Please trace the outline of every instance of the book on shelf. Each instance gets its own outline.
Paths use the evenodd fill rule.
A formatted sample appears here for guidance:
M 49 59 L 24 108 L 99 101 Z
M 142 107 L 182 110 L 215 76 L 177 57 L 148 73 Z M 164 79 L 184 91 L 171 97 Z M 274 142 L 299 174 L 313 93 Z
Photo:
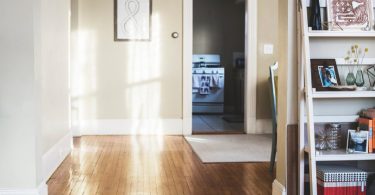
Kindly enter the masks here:
M 367 172 L 357 168 L 348 166 L 332 165 L 317 165 L 317 185 L 318 195 L 336 195 L 340 194 L 353 195 L 365 195 L 366 193 Z
M 360 130 L 363 130 L 368 131 L 368 151 L 369 153 L 373 153 L 374 149 L 375 138 L 373 130 L 374 122 L 374 120 L 366 118 L 359 118 L 358 121 L 359 126 Z

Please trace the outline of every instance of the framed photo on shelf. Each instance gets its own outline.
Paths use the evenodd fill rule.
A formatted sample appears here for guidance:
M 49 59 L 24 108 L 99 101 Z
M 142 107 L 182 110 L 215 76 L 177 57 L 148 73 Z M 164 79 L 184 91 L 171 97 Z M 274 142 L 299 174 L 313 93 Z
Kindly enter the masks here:
M 115 41 L 151 41 L 151 20 L 152 4 L 152 0 L 114 0 L 114 14 L 115 12 L 114 21 L 114 37 Z
M 316 89 L 318 91 L 330 91 L 332 87 L 335 87 L 341 85 L 338 69 L 336 63 L 337 62 L 333 59 L 312 59 L 311 62 L 311 67 L 312 87 Z
M 375 87 L 375 65 L 372 66 L 368 68 L 367 69 L 367 74 L 369 81 L 371 87 Z
M 329 30 L 336 30 L 340 31 L 351 30 L 364 31 L 368 31 L 373 29 L 373 11 L 372 0 L 327 0 L 327 10 L 328 22 Z
M 368 153 L 368 131 L 364 131 L 348 130 L 347 142 L 347 146 L 346 151 L 349 153 Z

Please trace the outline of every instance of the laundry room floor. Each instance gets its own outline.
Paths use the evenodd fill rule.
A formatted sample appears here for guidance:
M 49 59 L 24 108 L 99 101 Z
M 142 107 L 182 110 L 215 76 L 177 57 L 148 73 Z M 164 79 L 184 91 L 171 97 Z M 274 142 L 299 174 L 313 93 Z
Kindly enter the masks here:
M 217 134 L 224 133 L 243 133 L 244 131 L 244 123 L 242 122 L 228 122 L 224 120 L 221 118 L 225 115 L 193 115 L 193 132 L 194 134 L 217 133 Z

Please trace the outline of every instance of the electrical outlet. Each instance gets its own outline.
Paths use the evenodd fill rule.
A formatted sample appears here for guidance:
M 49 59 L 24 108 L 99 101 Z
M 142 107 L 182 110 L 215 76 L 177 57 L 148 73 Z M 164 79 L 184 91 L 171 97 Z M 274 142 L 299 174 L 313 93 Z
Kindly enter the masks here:
M 272 55 L 273 53 L 273 47 L 275 47 L 271 44 L 265 44 L 264 47 L 264 54 Z

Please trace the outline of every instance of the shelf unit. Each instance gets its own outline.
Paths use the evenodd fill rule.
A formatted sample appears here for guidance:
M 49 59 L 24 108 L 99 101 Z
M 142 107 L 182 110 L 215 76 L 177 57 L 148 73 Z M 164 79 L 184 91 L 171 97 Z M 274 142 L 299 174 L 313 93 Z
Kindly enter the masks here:
M 343 149 L 339 150 L 329 151 L 320 151 L 315 153 L 315 160 L 318 161 L 349 161 L 368 160 L 375 160 L 375 153 L 367 154 L 356 153 L 354 154 L 349 154 Z M 305 151 L 306 153 L 310 153 L 310 149 L 309 146 L 305 146 Z
M 359 115 L 342 116 L 338 116 L 334 115 L 336 116 L 314 116 L 314 121 L 317 123 L 328 123 L 334 121 L 340 123 L 349 123 L 356 122 L 357 118 L 358 120 Z M 305 115 L 304 117 L 304 121 L 307 121 L 307 117 Z
M 326 91 L 328 92 L 323 92 L 319 91 L 321 92 L 313 92 L 312 94 L 312 98 L 317 98 L 315 99 L 322 98 L 361 98 L 375 98 L 375 91 L 340 91 L 332 92 Z
M 320 31 L 309 31 L 307 34 L 308 37 L 318 37 L 316 38 L 323 37 L 361 37 L 367 37 L 371 38 L 375 37 L 375 31 L 362 32 L 358 32 L 352 31 L 354 32 L 340 31 L 331 31 L 324 30 Z
M 338 65 L 346 66 L 342 58 L 345 53 L 345 48 L 342 48 L 343 45 L 356 43 L 356 40 L 361 40 L 364 44 L 375 45 L 375 31 L 362 32 L 356 31 L 349 32 L 347 31 L 330 31 L 326 30 L 318 31 L 311 31 L 308 26 L 308 20 L 307 9 L 311 1 L 307 0 L 300 1 L 301 6 L 297 6 L 298 14 L 297 22 L 299 23 L 298 34 L 298 59 L 299 63 L 298 70 L 298 86 L 299 128 L 299 194 L 304 194 L 305 168 L 305 162 L 308 161 L 309 169 L 310 195 L 317 195 L 317 188 L 316 167 L 317 163 L 325 162 L 354 161 L 375 161 L 375 153 L 367 154 L 349 154 L 343 149 L 339 150 L 325 151 L 315 151 L 315 127 L 317 123 L 328 123 L 332 122 L 347 123 L 352 123 L 357 121 L 359 111 L 369 105 L 375 106 L 375 91 L 316 91 L 312 88 L 311 67 L 310 60 L 315 58 L 322 59 L 335 58 Z M 359 109 L 352 113 L 342 113 L 342 109 L 334 109 L 338 107 L 347 107 L 348 102 L 353 102 L 354 106 Z M 331 114 L 323 114 L 322 109 L 333 102 L 333 111 L 328 112 Z M 365 59 L 364 63 L 371 64 L 375 64 L 374 52 L 373 58 Z M 329 44 L 338 44 L 337 49 Z M 321 0 L 321 5 L 326 6 L 325 1 Z M 329 50 L 326 52 L 319 51 L 319 49 Z M 309 159 L 304 159 L 306 154 Z M 307 134 L 307 144 L 306 141 L 305 134 Z M 369 44 L 367 40 L 371 40 Z M 350 110 L 353 106 L 349 106 Z

